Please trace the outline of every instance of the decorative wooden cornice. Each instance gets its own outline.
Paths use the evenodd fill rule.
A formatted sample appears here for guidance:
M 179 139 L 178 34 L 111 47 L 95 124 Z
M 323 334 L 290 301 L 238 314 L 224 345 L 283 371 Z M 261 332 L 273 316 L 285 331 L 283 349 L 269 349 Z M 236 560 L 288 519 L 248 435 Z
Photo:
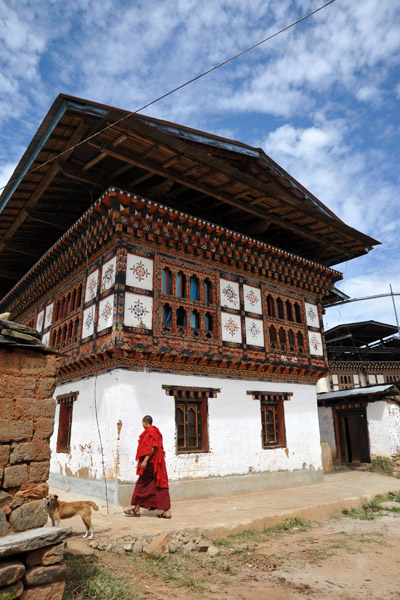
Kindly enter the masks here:
M 88 266 L 95 256 L 112 243 L 118 243 L 123 239 L 136 240 L 156 249 L 163 249 L 183 254 L 188 258 L 198 259 L 225 267 L 239 269 L 248 275 L 252 275 L 277 283 L 283 283 L 322 296 L 342 277 L 339 272 L 294 254 L 233 231 L 136 195 L 110 188 L 98 200 L 43 256 L 7 295 L 0 304 L 0 310 L 12 309 L 14 314 L 19 314 L 81 268 L 84 264 Z

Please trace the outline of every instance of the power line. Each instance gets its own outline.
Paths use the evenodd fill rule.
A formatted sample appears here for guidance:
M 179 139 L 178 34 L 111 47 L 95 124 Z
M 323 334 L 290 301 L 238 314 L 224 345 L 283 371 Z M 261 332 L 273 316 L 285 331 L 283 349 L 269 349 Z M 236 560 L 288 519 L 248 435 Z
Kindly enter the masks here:
M 70 147 L 38 166 L 26 172 L 23 176 L 34 172 L 59 158 L 83 144 L 96 137 L 100 134 L 136 114 L 165 98 L 223 66 L 281 34 L 317 13 L 336 1 L 337 0 L 330 0 L 330 1 L 285 27 L 280 30 L 236 54 L 176 87 L 128 114 L 114 122 L 74 145 Z M 18 176 L 16 179 L 9 181 L 5 186 L 0 187 L 0 191 L 4 190 L 6 186 L 23 178 Z

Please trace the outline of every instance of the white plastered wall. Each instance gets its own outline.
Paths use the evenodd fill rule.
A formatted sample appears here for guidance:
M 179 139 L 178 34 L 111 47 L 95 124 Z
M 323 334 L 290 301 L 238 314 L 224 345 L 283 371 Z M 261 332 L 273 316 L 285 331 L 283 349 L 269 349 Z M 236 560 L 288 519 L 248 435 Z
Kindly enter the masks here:
M 368 404 L 367 409 L 367 414 L 371 457 L 376 456 L 392 456 L 400 453 L 400 408 L 398 404 L 394 402 L 379 401 Z
M 322 468 L 315 385 L 234 380 L 169 374 L 136 372 L 117 369 L 111 372 L 76 382 L 63 384 L 57 388 L 55 395 L 79 391 L 78 399 L 74 402 L 71 435 L 71 453 L 56 453 L 59 410 L 57 406 L 54 434 L 51 439 L 51 474 L 103 479 L 102 456 L 96 422 L 95 399 L 103 449 L 106 478 L 130 482 L 135 480 L 137 438 L 142 431 L 141 420 L 145 414 L 150 414 L 163 434 L 168 474 L 171 481 L 189 478 L 204 478 L 210 476 L 238 475 L 258 472 L 291 471 L 306 469 L 317 470 Z M 163 385 L 215 388 L 221 389 L 216 398 L 208 398 L 208 420 L 209 452 L 176 455 L 175 399 L 166 395 Z M 273 391 L 293 394 L 284 404 L 287 447 L 263 450 L 261 446 L 261 427 L 260 404 L 246 391 Z
M 318 412 L 320 433 L 321 442 L 328 442 L 330 446 L 332 453 L 333 458 L 336 458 L 337 454 L 336 441 L 335 437 L 334 424 L 333 413 L 331 407 L 325 407 L 323 406 L 318 408 Z

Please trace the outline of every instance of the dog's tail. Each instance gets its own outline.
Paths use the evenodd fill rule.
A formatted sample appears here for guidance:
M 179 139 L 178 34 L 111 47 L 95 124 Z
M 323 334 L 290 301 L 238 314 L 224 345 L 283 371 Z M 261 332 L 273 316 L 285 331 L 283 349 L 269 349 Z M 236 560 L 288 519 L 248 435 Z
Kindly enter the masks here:
M 87 501 L 88 504 L 96 511 L 100 510 L 99 509 L 97 505 L 93 502 L 91 501 Z

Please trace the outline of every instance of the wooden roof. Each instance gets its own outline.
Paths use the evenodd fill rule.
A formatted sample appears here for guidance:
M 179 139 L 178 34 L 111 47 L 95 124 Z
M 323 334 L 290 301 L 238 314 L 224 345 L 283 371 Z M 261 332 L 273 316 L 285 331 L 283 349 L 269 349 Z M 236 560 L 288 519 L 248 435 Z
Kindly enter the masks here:
M 365 254 L 378 242 L 345 224 L 261 150 L 250 146 L 178 125 L 61 94 L 56 99 L 22 158 L 0 198 L 0 298 L 9 291 L 43 254 L 109 186 L 115 186 L 258 239 L 327 266 Z

